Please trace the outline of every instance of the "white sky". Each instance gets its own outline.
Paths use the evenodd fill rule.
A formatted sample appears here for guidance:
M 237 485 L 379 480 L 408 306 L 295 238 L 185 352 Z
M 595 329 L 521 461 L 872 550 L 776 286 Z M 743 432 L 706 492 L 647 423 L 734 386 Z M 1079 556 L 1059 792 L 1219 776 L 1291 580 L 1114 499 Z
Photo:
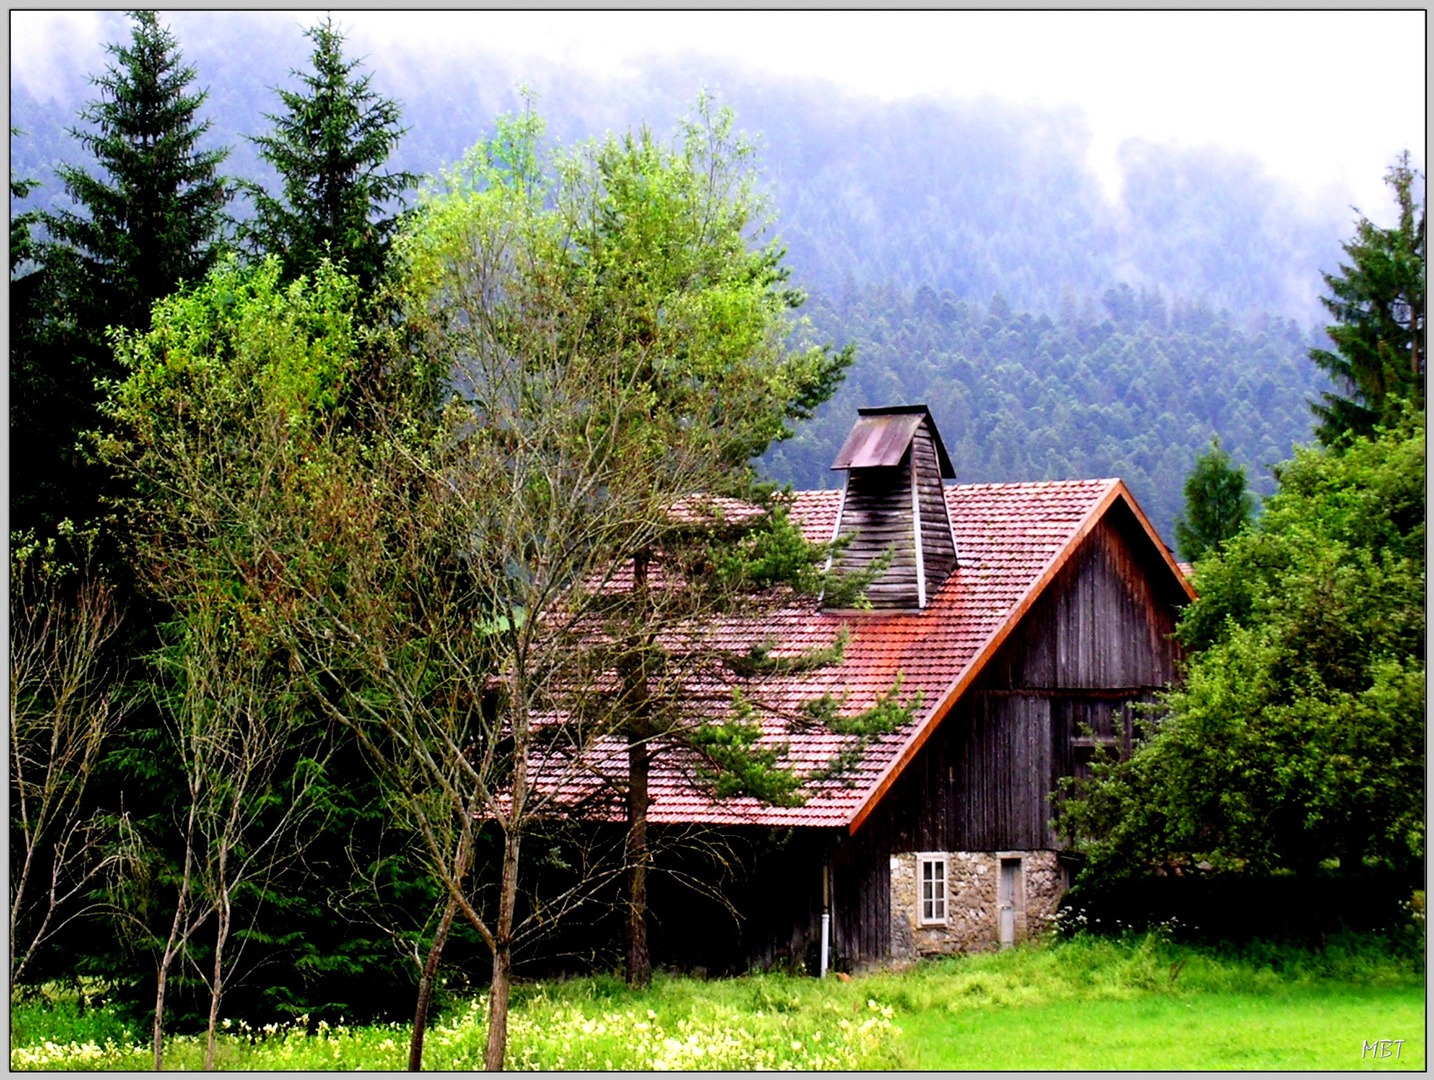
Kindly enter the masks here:
M 853 12 L 845 11 L 731 12 L 395 12 L 333 11 L 355 50 L 380 69 L 389 54 L 454 56 L 495 49 L 613 78 L 639 76 L 646 58 L 686 53 L 734 61 L 757 73 L 818 77 L 884 100 L 923 96 L 953 99 L 983 98 L 1083 110 L 1091 139 L 1091 162 L 1111 190 L 1117 182 L 1116 155 L 1121 142 L 1134 138 L 1186 146 L 1212 145 L 1258 157 L 1274 176 L 1294 182 L 1308 199 L 1353 201 L 1378 220 L 1387 201 L 1381 178 L 1393 157 L 1406 146 L 1421 165 L 1426 159 L 1426 16 L 1424 11 Z M 104 23 L 94 12 L 11 11 L 12 78 L 39 91 L 59 68 L 98 70 Z M 315 12 L 271 12 L 254 16 L 309 24 Z M 172 17 L 178 31 L 204 15 L 188 11 Z

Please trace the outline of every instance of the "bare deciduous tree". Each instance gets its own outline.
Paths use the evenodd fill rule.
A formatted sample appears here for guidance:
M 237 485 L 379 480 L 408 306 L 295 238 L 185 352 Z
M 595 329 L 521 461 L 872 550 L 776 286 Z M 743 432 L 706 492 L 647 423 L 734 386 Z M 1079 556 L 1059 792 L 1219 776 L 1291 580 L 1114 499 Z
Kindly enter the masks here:
M 70 922 L 98 909 L 89 890 L 126 860 L 123 820 L 87 805 L 85 794 L 105 741 L 127 709 L 119 693 L 119 673 L 109 647 L 121 621 L 112 586 L 96 576 L 88 557 L 80 568 L 62 564 L 52 542 L 46 546 L 23 542 L 12 551 L 10 670 L 11 836 L 18 842 L 12 850 L 9 933 L 11 980 L 21 979 L 40 948 Z M 76 537 L 79 551 L 89 551 L 85 537 Z

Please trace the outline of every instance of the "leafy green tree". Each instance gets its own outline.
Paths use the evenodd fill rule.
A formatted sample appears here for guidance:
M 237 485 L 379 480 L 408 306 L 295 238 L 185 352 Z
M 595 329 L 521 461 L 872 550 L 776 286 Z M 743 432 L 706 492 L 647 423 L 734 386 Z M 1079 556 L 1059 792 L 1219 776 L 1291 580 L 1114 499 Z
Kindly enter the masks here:
M 35 253 L 48 279 L 49 301 L 31 329 L 27 357 L 14 371 L 17 395 L 24 404 L 16 437 L 24 441 L 33 466 L 25 470 L 17 496 L 38 524 L 51 526 L 62 517 L 88 518 L 100 483 L 75 449 L 78 434 L 97 426 L 95 379 L 119 375 L 106 335 L 110 327 L 147 327 L 152 304 L 186 282 L 192 285 L 202 279 L 217 255 L 230 189 L 217 172 L 228 151 L 199 148 L 210 122 L 197 120 L 206 93 L 190 90 L 196 70 L 183 64 L 175 37 L 151 11 L 134 11 L 131 42 L 107 47 L 117 61 L 94 80 L 102 95 L 79 114 L 92 127 L 71 132 L 97 160 L 100 172 L 63 164 L 55 171 L 78 208 L 39 215 L 46 238 Z
M 700 491 L 765 503 L 771 494 L 758 488 L 751 460 L 791 434 L 790 421 L 807 418 L 836 391 L 855 350 L 788 349 L 789 315 L 805 298 L 789 286 L 781 247 L 751 244 L 749 236 L 767 224 L 756 184 L 754 147 L 734 130 L 734 115 L 703 98 L 673 148 L 661 145 L 648 130 L 590 145 L 564 165 L 573 179 L 559 205 L 572 221 L 574 258 L 596 301 L 586 330 L 598 348 L 613 350 L 626 375 L 651 394 L 650 414 L 672 409 L 708 431 L 711 462 Z M 646 937 L 647 782 L 653 756 L 675 745 L 702 745 L 714 765 L 718 744 L 740 748 L 735 769 L 731 760 L 715 770 L 730 787 L 739 772 L 747 780 L 730 789 L 776 801 L 794 797 L 795 778 L 759 756 L 750 725 L 714 730 L 681 716 L 683 666 L 658 645 L 666 630 L 702 609 L 708 617 L 736 605 L 743 589 L 722 576 L 682 575 L 685 590 L 675 589 L 679 547 L 694 543 L 709 556 L 714 545 L 728 552 L 795 549 L 794 570 L 821 559 L 781 517 L 763 537 L 743 536 L 753 527 L 695 529 L 692 536 L 670 528 L 661 538 L 667 584 L 661 591 L 644 588 L 646 565 L 654 551 L 637 550 L 624 677 L 623 697 L 631 703 L 627 724 L 628 906 L 627 978 L 635 986 L 648 983 L 651 969 Z M 661 709 L 656 670 L 667 672 L 669 707 Z M 746 741 L 730 741 L 740 727 Z
M 358 279 L 361 292 L 367 295 L 382 272 L 388 248 L 402 216 L 392 208 L 418 180 L 412 173 L 380 171 L 405 130 L 399 126 L 401 107 L 396 101 L 379 96 L 371 87 L 372 75 L 353 76 L 361 61 L 344 59 L 342 34 L 328 18 L 305 31 L 314 43 L 311 72 L 292 72 L 301 80 L 303 90 L 277 90 L 286 113 L 265 115 L 275 126 L 270 134 L 249 138 L 259 149 L 260 156 L 278 171 L 283 187 L 281 198 L 270 196 L 257 183 L 243 185 L 255 207 L 255 221 L 245 229 L 249 242 L 260 250 L 280 256 L 286 279 L 313 272 L 322 258 L 331 258 Z
M 1176 519 L 1173 529 L 1182 558 L 1193 562 L 1219 547 L 1250 525 L 1254 510 L 1254 497 L 1247 489 L 1244 466 L 1234 466 L 1228 453 L 1221 449 L 1217 436 L 1208 452 L 1199 457 L 1184 486 L 1186 505 L 1185 515 Z
M 1350 260 L 1337 274 L 1323 274 L 1330 295 L 1320 299 L 1337 322 L 1326 329 L 1335 349 L 1311 348 L 1309 357 L 1333 378 L 1341 393 L 1326 392 L 1312 408 L 1319 421 L 1315 434 L 1325 445 L 1336 445 L 1355 435 L 1370 435 L 1377 424 L 1389 422 L 1398 415 L 1401 400 L 1423 408 L 1425 392 L 1426 215 L 1421 193 L 1414 189 L 1424 179 L 1411 168 L 1407 150 L 1384 178 L 1394 192 L 1399 212 L 1398 225 L 1385 229 L 1361 216 L 1354 238 L 1342 245 Z
M 313 276 L 282 285 L 277 257 L 247 268 L 231 256 L 197 286 L 156 304 L 151 330 L 116 335 L 116 353 L 128 377 L 112 386 L 105 407 L 109 426 L 97 449 L 130 487 L 117 509 L 143 595 L 169 618 L 152 660 L 152 685 L 165 722 L 156 745 L 175 777 L 171 805 L 144 822 L 161 854 L 152 876 L 161 887 L 131 912 L 157 954 L 153 1045 L 158 1068 L 170 976 L 198 972 L 209 988 L 210 1056 L 221 1001 L 229 1001 L 249 961 L 300 971 L 273 984 L 278 1004 L 299 1004 L 316 958 L 295 900 L 306 901 L 312 921 L 334 922 L 333 910 L 312 915 L 347 878 L 349 856 L 366 868 L 372 857 L 363 815 L 344 805 L 354 790 L 381 801 L 363 771 L 346 773 L 331 763 L 344 742 L 317 722 L 296 681 L 276 619 L 296 604 L 281 569 L 297 557 L 282 541 L 306 534 L 293 523 L 315 518 L 309 493 L 323 451 L 353 400 L 347 389 L 366 352 L 354 282 L 323 262 Z M 301 880 L 294 865 L 301 852 L 311 876 Z M 356 948 L 352 931 L 340 950 Z
M 1344 450 L 1302 449 L 1279 470 L 1279 491 L 1268 501 L 1259 523 L 1207 556 L 1196 569 L 1199 598 L 1182 616 L 1178 636 L 1193 652 L 1183 685 L 1164 694 L 1160 713 L 1128 760 L 1097 765 L 1094 778 L 1061 808 L 1062 826 L 1090 856 L 1089 873 L 1096 880 L 1143 872 L 1153 866 L 1205 865 L 1221 872 L 1313 874 L 1321 865 L 1355 873 L 1375 867 L 1414 872 L 1422 866 L 1425 843 L 1425 453 L 1423 413 L 1409 410 L 1394 426 L 1351 439 Z

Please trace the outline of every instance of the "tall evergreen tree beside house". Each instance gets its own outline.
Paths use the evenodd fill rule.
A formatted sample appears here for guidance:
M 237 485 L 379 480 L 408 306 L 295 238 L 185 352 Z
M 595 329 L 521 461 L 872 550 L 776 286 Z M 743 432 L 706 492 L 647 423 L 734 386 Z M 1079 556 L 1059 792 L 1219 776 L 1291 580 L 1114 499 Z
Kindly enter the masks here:
M 1423 178 L 1411 167 L 1407 150 L 1384 178 L 1395 194 L 1399 212 L 1398 225 L 1384 229 L 1361 216 L 1354 237 L 1342 246 L 1351 261 L 1336 273 L 1323 275 L 1330 294 L 1321 301 L 1337 321 L 1327 329 L 1335 350 L 1311 349 L 1309 358 L 1331 375 L 1341 392 L 1324 392 L 1322 402 L 1311 405 L 1318 419 L 1317 438 L 1326 445 L 1334 445 L 1359 435 L 1372 436 L 1376 425 L 1394 421 L 1402 413 L 1396 399 L 1404 399 L 1422 410 L 1425 396 L 1425 304 L 1426 214 L 1421 192 Z
M 1254 498 L 1248 490 L 1245 468 L 1232 463 L 1229 454 L 1221 448 L 1217 436 L 1208 452 L 1200 456 L 1184 485 L 1185 513 L 1174 522 L 1174 531 L 1181 556 L 1192 562 L 1218 548 L 1249 525 L 1254 513 Z
M 381 170 L 403 133 L 400 104 L 373 91 L 371 75 L 354 76 L 361 61 L 344 58 L 344 36 L 329 18 L 305 31 L 314 43 L 311 72 L 291 72 L 302 82 L 300 90 L 277 90 L 286 112 L 265 115 L 275 126 L 269 134 L 251 138 L 263 159 L 277 170 L 283 187 L 278 199 L 251 182 L 243 185 L 255 208 L 255 219 L 245 230 L 250 245 L 281 257 L 287 279 L 312 272 L 326 254 L 356 278 L 365 296 L 379 276 L 400 215 L 396 209 L 405 191 L 416 185 L 416 175 Z
M 89 517 L 94 511 L 98 481 L 75 446 L 79 433 L 97 426 L 95 379 L 119 376 L 107 335 L 108 329 L 147 327 L 152 304 L 184 283 L 194 284 L 207 273 L 221 246 L 231 188 L 218 171 L 228 150 L 200 147 L 210 122 L 198 119 L 207 93 L 192 88 L 196 69 L 183 63 L 176 38 L 152 11 L 133 12 L 130 42 L 107 46 L 115 61 L 93 81 L 101 95 L 78 114 L 84 125 L 71 132 L 99 163 L 96 171 L 65 164 L 55 170 L 76 207 L 39 216 L 45 235 L 34 251 L 52 290 L 40 323 L 27 329 L 27 362 L 14 367 L 11 385 L 23 406 L 12 413 L 14 445 L 25 448 L 26 468 L 16 473 L 17 524 L 47 529 L 62 517 Z

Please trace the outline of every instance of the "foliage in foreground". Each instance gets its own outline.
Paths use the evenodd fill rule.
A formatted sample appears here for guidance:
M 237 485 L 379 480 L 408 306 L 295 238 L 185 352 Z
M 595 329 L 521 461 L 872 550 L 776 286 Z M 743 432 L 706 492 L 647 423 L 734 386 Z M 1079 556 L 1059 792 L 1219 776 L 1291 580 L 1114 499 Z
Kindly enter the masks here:
M 1160 932 L 1122 938 L 1089 937 L 924 963 L 912 971 L 880 973 L 846 982 L 773 974 L 710 982 L 660 975 L 648 989 L 632 990 L 610 975 L 514 986 L 509 1067 L 528 1069 L 611 1069 L 892 1068 L 917 1060 L 903 1028 L 924 1019 L 939 1024 L 963 1017 L 993 1021 L 1028 1007 L 1241 997 L 1279 1003 L 1291 995 L 1363 992 L 1416 992 L 1423 982 L 1422 940 L 1376 935 L 1334 935 L 1322 952 L 1257 942 L 1237 950 L 1177 945 Z M 401 1068 L 405 1059 L 407 1025 L 305 1025 L 228 1026 L 216 1061 L 220 1068 L 337 1069 Z M 50 1006 L 25 1004 L 14 1007 L 11 1068 L 117 1069 L 143 1067 L 148 1051 L 98 1009 L 79 1014 L 72 1001 Z M 429 1032 L 428 1068 L 472 1068 L 482 1060 L 486 1000 L 456 1000 Z M 202 1059 L 202 1039 L 184 1036 L 171 1039 L 167 1057 L 173 1067 L 196 1067 Z
M 1268 501 L 1260 522 L 1196 564 L 1195 583 L 1201 597 L 1183 614 L 1177 634 L 1193 654 L 1183 686 L 1164 695 L 1165 714 L 1127 761 L 1096 763 L 1096 778 L 1060 810 L 1064 826 L 1090 856 L 1090 878 L 1118 877 L 1154 865 L 1183 863 L 1252 874 L 1326 870 L 1417 872 L 1424 856 L 1425 612 L 1425 427 L 1423 411 L 1408 410 L 1399 423 L 1339 450 L 1303 449 L 1279 470 L 1280 491 Z

